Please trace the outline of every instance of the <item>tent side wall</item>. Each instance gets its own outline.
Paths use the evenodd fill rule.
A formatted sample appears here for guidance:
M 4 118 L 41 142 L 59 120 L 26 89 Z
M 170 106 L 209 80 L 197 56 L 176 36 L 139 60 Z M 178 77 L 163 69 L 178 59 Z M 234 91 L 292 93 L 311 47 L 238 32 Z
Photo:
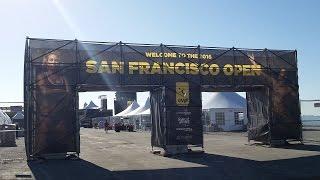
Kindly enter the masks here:
M 217 124 L 216 117 L 216 113 L 224 113 L 224 117 L 225 121 L 224 125 L 218 125 L 218 127 L 223 129 L 225 131 L 233 131 L 244 130 L 248 122 L 247 115 L 247 109 L 245 108 L 211 108 L 213 109 L 209 109 L 210 124 Z M 235 119 L 235 113 L 239 113 L 237 112 L 242 112 L 244 117 L 243 120 L 243 124 L 236 124 Z

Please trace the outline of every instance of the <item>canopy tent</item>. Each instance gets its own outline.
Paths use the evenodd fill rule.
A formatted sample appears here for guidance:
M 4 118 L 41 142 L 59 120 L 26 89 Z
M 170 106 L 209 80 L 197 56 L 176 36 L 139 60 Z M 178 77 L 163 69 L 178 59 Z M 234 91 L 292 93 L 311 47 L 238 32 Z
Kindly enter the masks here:
M 83 106 L 83 109 L 85 109 L 88 104 L 85 102 Z
M 94 105 L 93 101 L 89 101 L 91 102 L 85 107 L 83 108 L 86 109 L 98 109 L 99 108 L 95 103 Z
M 24 129 L 24 115 L 22 111 L 20 111 L 16 113 L 11 119 L 12 119 L 12 123 L 16 125 L 16 128 L 20 129 Z M 16 135 L 19 137 L 23 137 L 24 136 L 24 132 L 22 131 L 18 131 Z
M 150 115 L 150 108 L 146 110 L 135 115 Z
M 125 116 L 138 115 L 138 114 L 147 110 L 150 109 L 150 99 L 148 96 L 147 100 L 146 100 L 144 105 L 139 107 L 139 108 L 136 109 L 126 114 Z
M 17 112 L 12 118 L 12 120 L 23 120 L 24 118 L 24 114 L 21 112 Z
M 246 99 L 241 96 L 237 93 L 233 92 L 213 92 L 212 95 L 211 99 L 203 106 L 203 109 L 222 108 L 246 108 Z
M 131 112 L 140 107 L 138 103 L 135 101 L 133 101 L 131 105 L 129 105 L 126 109 L 119 113 L 113 116 L 124 116 Z
M 0 109 L 0 125 L 3 124 L 12 124 L 12 122 L 9 116 L 4 112 Z
M 216 92 L 212 93 L 209 99 L 208 103 L 205 104 L 203 108 L 204 127 L 204 131 L 235 131 L 244 130 L 247 123 L 247 115 L 246 99 L 241 96 L 237 93 L 233 92 Z

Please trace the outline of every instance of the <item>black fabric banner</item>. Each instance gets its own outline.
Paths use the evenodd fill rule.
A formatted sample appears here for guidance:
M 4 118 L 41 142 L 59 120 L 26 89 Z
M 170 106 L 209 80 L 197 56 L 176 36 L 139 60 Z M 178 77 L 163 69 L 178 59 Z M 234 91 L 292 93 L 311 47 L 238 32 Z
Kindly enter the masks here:
M 49 154 L 71 152 L 76 151 L 76 123 L 77 123 L 76 116 L 76 91 L 73 86 L 68 83 L 72 80 L 72 76 L 70 76 L 63 70 L 64 66 L 55 64 L 61 61 L 61 55 L 56 53 L 50 53 L 47 55 L 43 56 L 43 64 L 40 66 L 34 66 L 35 75 L 35 89 L 34 93 L 35 97 L 35 106 L 36 112 L 35 116 L 36 121 L 34 123 L 35 127 L 34 136 L 35 136 L 33 150 L 35 154 Z M 59 71 L 59 73 L 53 73 Z
M 230 48 L 215 48 L 195 46 L 149 45 L 142 44 L 87 42 L 64 40 L 34 39 L 28 38 L 26 43 L 24 88 L 26 120 L 26 141 L 27 155 L 73 152 L 79 152 L 79 128 L 76 111 L 78 105 L 77 92 L 82 91 L 114 90 L 143 91 L 151 91 L 151 115 L 153 124 L 152 131 L 152 145 L 163 147 L 168 144 L 202 144 L 201 107 L 201 91 L 248 91 L 249 139 L 265 141 L 275 139 L 301 139 L 301 127 L 298 86 L 297 61 L 297 52 L 290 50 L 271 50 L 267 49 L 257 50 Z
M 251 140 L 255 140 L 264 142 L 268 142 L 270 138 L 270 114 L 269 107 L 270 109 L 269 102 L 270 98 L 269 93 L 269 89 L 265 88 L 262 89 L 258 91 L 248 92 L 247 93 L 247 100 L 248 122 L 248 139 Z
M 151 92 L 151 108 L 152 130 L 152 136 L 151 145 L 154 146 L 165 148 L 166 145 L 203 145 L 203 133 L 201 115 L 202 111 L 201 100 L 201 93 L 200 88 L 192 87 L 189 86 L 189 83 L 185 82 L 178 82 L 176 87 L 163 87 Z
M 150 92 L 151 118 L 152 125 L 151 134 L 151 145 L 153 146 L 160 147 L 164 148 L 166 144 L 166 125 L 164 109 L 163 103 L 164 99 L 164 86 L 163 88 L 159 88 L 154 90 Z

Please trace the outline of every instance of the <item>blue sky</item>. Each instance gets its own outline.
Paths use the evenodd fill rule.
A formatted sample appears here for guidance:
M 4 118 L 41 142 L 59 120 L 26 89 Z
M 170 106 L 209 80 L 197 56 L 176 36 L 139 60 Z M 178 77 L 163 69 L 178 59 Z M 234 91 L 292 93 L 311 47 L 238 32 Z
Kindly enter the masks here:
M 320 84 L 317 78 L 320 77 L 319 63 L 320 35 L 320 10 L 320 1 L 313 0 L 305 1 L 278 1 L 274 0 L 264 1 L 213 1 L 203 1 L 199 0 L 195 1 L 146 1 L 123 1 L 119 0 L 111 1 L 104 1 L 92 0 L 88 1 L 56 0 L 0 0 L 0 33 L 1 37 L 0 48 L 0 62 L 1 66 L 0 75 L 1 86 L 0 101 L 23 101 L 23 63 L 25 36 L 45 38 L 74 39 L 104 41 L 118 41 L 142 43 L 159 43 L 185 45 L 194 45 L 255 48 L 292 49 L 298 49 L 300 95 L 300 99 L 320 99 Z M 141 102 L 143 98 L 138 97 Z

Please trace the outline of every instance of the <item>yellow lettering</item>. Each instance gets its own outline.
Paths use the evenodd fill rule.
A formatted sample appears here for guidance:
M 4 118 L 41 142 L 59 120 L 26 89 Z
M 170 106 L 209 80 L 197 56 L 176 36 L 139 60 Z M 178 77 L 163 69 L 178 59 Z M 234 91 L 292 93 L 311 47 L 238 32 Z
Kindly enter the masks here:
M 242 66 L 240 65 L 234 65 L 234 74 L 237 75 L 235 76 L 240 75 L 238 74 L 242 72 Z
M 154 74 L 161 74 L 161 68 L 159 64 L 158 63 L 154 63 L 151 69 L 151 72 L 149 73 Z
M 155 52 L 153 52 L 152 55 L 152 57 L 156 58 L 161 57 L 162 57 L 162 53 L 159 54 Z
M 164 53 L 164 57 L 167 58 L 176 58 L 176 53 Z
M 152 53 L 151 52 L 147 52 L 145 53 L 146 57 L 152 57 Z
M 195 74 L 199 74 L 198 64 L 194 63 L 190 63 L 190 74 L 197 75 Z
M 120 72 L 118 73 L 123 74 L 124 70 L 123 67 L 123 62 L 119 62 L 119 63 L 116 61 L 112 61 L 112 73 L 115 74 L 116 72 Z
M 150 71 L 150 64 L 147 62 L 139 62 L 139 74 L 150 74 L 149 69 Z
M 251 65 L 244 65 L 242 66 L 243 72 L 243 76 L 251 76 L 252 75 L 251 70 Z
M 185 72 L 186 71 L 181 68 L 185 67 L 185 64 L 180 62 L 179 62 L 177 63 L 176 63 L 175 67 L 175 71 L 179 74 L 184 74 Z
M 217 75 L 220 71 L 220 69 L 218 65 L 216 64 L 211 64 L 209 68 L 209 71 L 211 75 Z
M 233 74 L 233 66 L 229 64 L 226 64 L 223 69 L 224 73 L 224 74 L 228 76 Z
M 170 62 L 169 64 L 164 62 L 163 65 L 163 74 L 167 74 L 169 71 L 169 74 L 174 74 L 174 70 L 175 66 L 174 68 L 174 63 Z
M 98 73 L 111 73 L 110 68 L 107 61 L 101 61 L 101 63 L 99 67 Z
M 128 66 L 129 64 L 129 74 L 134 74 L 134 71 L 139 69 L 138 68 L 139 63 L 137 62 L 129 62 Z
M 97 73 L 98 69 L 96 66 L 97 62 L 93 60 L 88 60 L 86 63 L 86 68 L 87 66 L 86 72 L 91 73 Z
M 190 70 L 189 65 L 190 67 L 189 63 L 185 63 L 185 70 L 186 70 L 185 74 L 189 74 L 190 72 Z
M 209 74 L 208 67 L 209 69 L 209 65 L 207 64 L 201 64 L 200 68 L 199 71 L 200 69 L 200 74 L 203 75 L 208 75 Z
M 251 65 L 252 71 L 252 75 L 256 75 L 259 76 L 261 75 L 261 69 L 262 71 L 261 66 L 262 65 Z

